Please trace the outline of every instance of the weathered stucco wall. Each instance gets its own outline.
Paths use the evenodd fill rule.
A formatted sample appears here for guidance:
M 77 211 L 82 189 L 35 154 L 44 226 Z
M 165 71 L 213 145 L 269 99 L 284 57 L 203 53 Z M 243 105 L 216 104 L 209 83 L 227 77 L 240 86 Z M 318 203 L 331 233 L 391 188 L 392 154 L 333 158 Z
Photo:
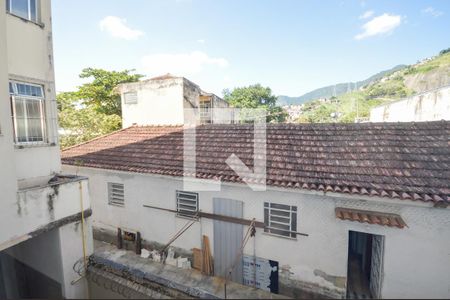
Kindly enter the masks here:
M 230 184 L 222 186 L 222 192 L 199 192 L 199 208 L 204 212 L 213 212 L 212 197 L 218 197 L 244 201 L 244 218 L 263 221 L 263 201 L 269 201 L 282 204 L 296 205 L 298 209 L 298 231 L 309 234 L 308 237 L 299 236 L 294 240 L 266 234 L 258 228 L 254 248 L 252 240 L 244 251 L 251 256 L 255 250 L 256 256 L 279 261 L 282 290 L 293 292 L 297 288 L 330 296 L 345 296 L 347 269 L 348 245 L 349 230 L 385 235 L 384 276 L 382 287 L 382 296 L 391 298 L 422 297 L 449 297 L 450 279 L 450 262 L 448 258 L 450 254 L 450 210 L 434 208 L 421 202 L 404 201 L 379 198 L 345 198 L 338 195 L 326 196 L 321 193 L 301 193 L 293 190 L 271 189 L 265 192 L 254 192 L 243 186 Z M 94 227 L 114 230 L 118 227 L 141 232 L 144 239 L 165 244 L 187 221 L 178 217 L 173 213 L 142 207 L 148 205 L 171 209 L 176 209 L 175 191 L 184 189 L 182 181 L 177 178 L 152 176 L 87 168 L 77 168 L 70 166 L 62 166 L 66 172 L 76 172 L 90 177 L 90 195 L 92 200 Z M 333 209 L 339 206 L 395 213 L 400 214 L 409 227 L 402 229 L 337 220 Z M 214 233 L 212 220 L 203 218 L 175 242 L 174 246 L 189 250 L 194 247 L 200 248 L 202 233 L 210 237 L 213 246 Z M 107 191 L 107 182 L 123 183 L 125 187 L 125 207 L 108 206 Z
M 80 179 L 77 181 L 71 182 L 52 187 L 48 186 L 21 190 L 13 197 L 14 202 L 8 203 L 2 203 L 2 211 L 8 212 L 0 221 L 2 230 L 0 230 L 0 251 L 21 242 L 31 238 L 38 234 L 47 230 L 52 226 L 51 224 L 72 216 L 81 212 L 81 196 L 83 200 L 83 209 L 87 210 L 91 208 L 88 190 L 88 183 L 86 179 Z
M 36 147 L 31 146 L 15 147 L 16 172 L 18 180 L 24 180 L 35 177 L 43 177 L 60 171 L 60 152 L 58 146 L 49 146 L 53 143 L 57 143 L 57 120 L 56 97 L 54 81 L 53 49 L 52 38 L 51 9 L 51 2 L 48 0 L 40 0 L 40 13 L 42 26 L 22 19 L 10 14 L 3 15 L 6 19 L 6 26 L 1 28 L 0 30 L 6 30 L 7 70 L 9 79 L 42 85 L 44 85 L 47 134 L 49 141 L 49 145 Z M 13 140 L 11 131 L 9 142 Z M 3 98 L 9 102 L 9 97 Z M 24 46 L 24 40 L 26 44 L 31 46 Z M 11 121 L 10 116 L 8 121 Z
M 180 125 L 188 123 L 195 123 L 198 118 L 198 111 L 200 96 L 203 92 L 199 86 L 183 77 L 172 77 L 174 78 L 152 79 L 139 82 L 120 85 L 118 90 L 121 94 L 122 108 L 122 127 L 126 128 L 136 124 L 141 126 L 150 125 Z M 124 93 L 137 92 L 137 103 L 130 104 L 126 103 Z M 214 103 L 221 107 L 227 107 L 226 102 L 214 95 Z
M 141 125 L 166 125 L 183 124 L 183 78 L 174 78 L 174 79 L 142 81 L 137 83 L 123 85 L 120 90 L 121 93 L 133 92 L 137 92 L 138 100 L 136 104 L 126 104 L 122 95 L 122 114 L 123 128 L 131 127 L 134 123 Z
M 14 160 L 13 132 L 11 118 L 11 107 L 9 99 L 8 84 L 8 79 L 7 56 L 5 55 L 7 47 L 6 29 L 6 18 L 5 5 L 0 5 L 0 155 L 1 159 L 0 168 L 0 207 L 0 224 L 1 228 L 5 228 L 4 224 L 1 220 L 6 220 L 9 218 L 10 210 L 4 208 L 9 207 L 13 207 L 16 200 L 17 182 L 16 172 Z M 0 236 L 0 243 L 4 242 Z
M 73 265 L 83 257 L 83 234 L 80 220 L 49 231 L 8 249 L 5 252 L 19 261 L 54 280 L 60 284 L 63 293 L 63 297 L 69 299 L 78 299 L 87 298 L 88 284 L 86 280 L 80 280 L 73 284 L 71 283 L 80 277 L 74 270 Z M 88 237 L 92 234 L 92 228 L 90 219 L 85 220 L 85 228 L 86 256 L 93 254 L 93 246 L 92 239 Z
M 371 122 L 396 122 L 425 121 L 450 120 L 450 85 L 442 88 L 424 93 L 402 100 L 381 106 L 375 108 L 371 110 L 370 119 Z

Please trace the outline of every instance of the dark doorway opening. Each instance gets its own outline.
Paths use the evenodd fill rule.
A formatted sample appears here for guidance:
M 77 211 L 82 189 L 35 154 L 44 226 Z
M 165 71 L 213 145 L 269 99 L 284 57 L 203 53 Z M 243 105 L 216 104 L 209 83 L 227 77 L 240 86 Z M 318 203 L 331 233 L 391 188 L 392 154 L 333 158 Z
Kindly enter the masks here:
M 349 231 L 348 261 L 347 286 L 347 298 L 356 299 L 360 299 L 379 298 L 381 293 L 382 269 L 382 262 L 384 247 L 384 240 L 383 236 L 370 234 L 361 232 Z
M 60 299 L 63 297 L 61 284 L 27 265 L 19 261 L 6 253 L 0 252 L 0 299 L 14 299 L 18 298 L 23 299 Z

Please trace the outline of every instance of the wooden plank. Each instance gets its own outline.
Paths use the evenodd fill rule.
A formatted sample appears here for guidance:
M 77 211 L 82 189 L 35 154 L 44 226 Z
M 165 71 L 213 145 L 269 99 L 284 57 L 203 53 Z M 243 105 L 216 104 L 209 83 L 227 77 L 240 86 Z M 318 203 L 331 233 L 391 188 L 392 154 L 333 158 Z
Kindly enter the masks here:
M 201 211 L 198 213 L 199 217 L 202 217 L 210 219 L 222 221 L 226 222 L 239 224 L 249 226 L 252 222 L 252 220 L 250 220 L 238 218 L 222 215 L 215 214 L 202 212 Z M 161 210 L 174 213 L 179 213 L 175 210 L 165 208 L 163 208 L 147 205 L 143 205 L 144 207 L 154 209 Z M 264 223 L 262 222 L 256 221 L 255 223 L 255 227 L 264 229 L 265 227 Z M 298 232 L 294 232 L 297 234 L 303 236 L 310 236 L 307 234 Z

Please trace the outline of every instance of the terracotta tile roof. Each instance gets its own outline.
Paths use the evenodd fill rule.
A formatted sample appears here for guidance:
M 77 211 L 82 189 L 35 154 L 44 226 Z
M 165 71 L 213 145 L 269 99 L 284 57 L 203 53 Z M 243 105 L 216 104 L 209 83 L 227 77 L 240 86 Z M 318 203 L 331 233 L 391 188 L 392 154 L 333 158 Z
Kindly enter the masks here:
M 450 202 L 450 122 L 446 121 L 437 122 L 407 123 L 321 124 L 267 124 L 267 184 L 271 186 L 404 199 L 446 203 Z M 178 176 L 183 175 L 183 127 L 157 126 L 131 127 L 68 149 L 62 152 L 62 160 L 64 164 L 133 172 Z M 205 125 L 197 128 L 196 148 L 197 168 L 196 174 L 184 174 L 198 178 L 217 179 L 229 182 L 242 182 L 242 180 L 224 161 L 234 152 L 248 167 L 253 165 L 253 125 Z
M 337 207 L 335 210 L 336 217 L 342 220 L 357 221 L 361 223 L 365 223 L 374 224 L 385 226 L 402 228 L 407 227 L 406 223 L 403 220 L 400 215 L 395 214 L 378 212 L 358 210 Z

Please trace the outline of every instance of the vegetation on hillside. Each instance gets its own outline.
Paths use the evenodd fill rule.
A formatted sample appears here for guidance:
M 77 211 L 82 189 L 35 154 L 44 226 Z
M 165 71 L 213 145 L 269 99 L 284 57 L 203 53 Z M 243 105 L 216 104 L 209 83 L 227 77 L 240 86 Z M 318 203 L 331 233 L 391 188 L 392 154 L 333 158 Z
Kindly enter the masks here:
M 406 65 L 398 65 L 388 70 L 382 71 L 364 80 L 356 82 L 339 83 L 339 84 L 322 87 L 309 92 L 299 97 L 279 96 L 277 101 L 279 105 L 297 105 L 301 104 L 306 103 L 312 100 L 322 98 L 329 98 L 333 96 L 337 96 L 342 95 L 348 92 L 349 88 L 354 89 L 358 89 L 369 84 L 377 81 L 389 74 L 402 69 L 406 67 Z
M 132 74 L 133 70 L 115 71 L 108 71 L 100 69 L 87 68 L 82 70 L 80 78 L 92 78 L 91 82 L 81 85 L 76 92 L 64 92 L 57 95 L 58 110 L 60 127 L 62 130 L 60 137 L 60 146 L 64 148 L 81 143 L 102 135 L 112 132 L 121 128 L 121 113 L 120 96 L 114 91 L 118 84 L 137 81 L 143 76 L 138 74 Z
M 433 70 L 445 70 L 444 74 L 446 73 L 450 74 L 450 48 L 440 52 L 438 56 L 390 73 L 379 79 L 357 90 L 330 98 L 329 100 L 315 100 L 304 104 L 303 111 L 297 122 L 307 123 L 328 122 L 356 122 L 354 120 L 368 118 L 370 115 L 370 110 L 376 106 L 413 95 L 417 90 L 409 88 L 405 85 L 405 81 L 416 74 L 426 74 L 434 72 Z

